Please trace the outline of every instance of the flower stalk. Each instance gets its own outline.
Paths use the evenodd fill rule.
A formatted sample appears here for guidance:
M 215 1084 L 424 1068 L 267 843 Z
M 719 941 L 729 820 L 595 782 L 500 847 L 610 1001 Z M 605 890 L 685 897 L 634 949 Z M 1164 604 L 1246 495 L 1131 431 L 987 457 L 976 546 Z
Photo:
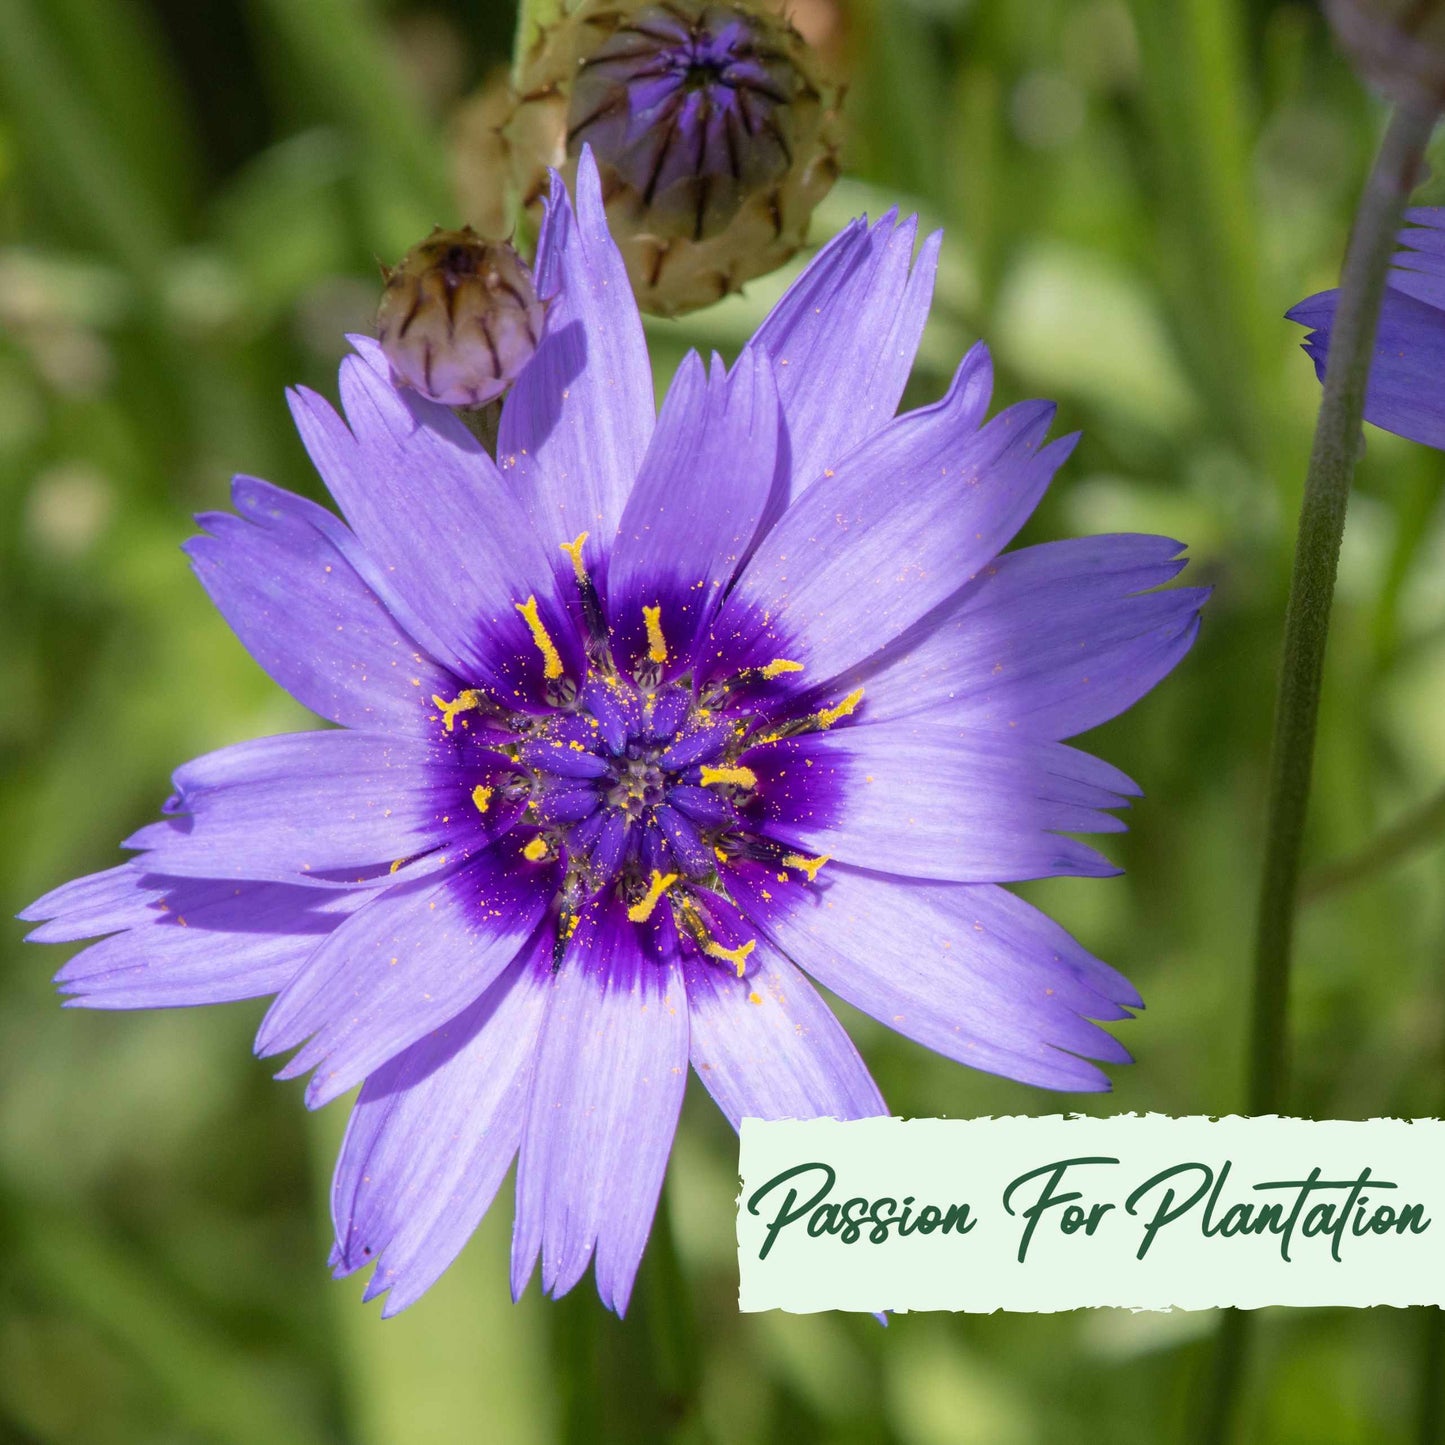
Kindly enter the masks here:
M 1362 444 L 1361 427 L 1373 348 L 1388 271 L 1408 198 L 1418 179 L 1436 114 L 1406 102 L 1395 109 L 1358 209 L 1342 278 L 1338 309 L 1300 515 L 1287 608 L 1270 768 L 1265 842 L 1255 937 L 1247 1106 L 1249 1114 L 1276 1114 L 1283 1106 L 1287 1081 L 1289 979 L 1302 850 L 1330 615 L 1351 480 Z M 1230 1438 L 1248 1356 L 1253 1316 L 1232 1309 L 1223 1314 L 1200 1418 L 1200 1439 L 1214 1445 Z
M 1288 986 L 1301 857 L 1328 628 L 1350 485 L 1361 444 L 1361 427 L 1369 369 L 1387 274 L 1408 197 L 1419 176 L 1435 115 L 1403 104 L 1394 112 L 1359 208 L 1342 278 L 1341 295 L 1301 510 L 1287 610 L 1269 781 L 1265 848 L 1256 927 L 1248 1105 L 1251 1114 L 1277 1112 L 1283 1100 L 1286 1075 Z

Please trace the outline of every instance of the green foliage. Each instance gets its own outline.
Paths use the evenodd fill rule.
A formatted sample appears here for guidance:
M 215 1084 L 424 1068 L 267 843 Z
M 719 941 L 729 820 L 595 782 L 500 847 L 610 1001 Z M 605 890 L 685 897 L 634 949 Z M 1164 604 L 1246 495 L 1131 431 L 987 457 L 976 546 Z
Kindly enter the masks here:
M 1120 1033 L 1139 1058 L 1107 1100 L 1063 1100 L 956 1067 L 849 1016 L 894 1110 L 926 1116 L 1085 1109 L 1223 1112 L 1241 1105 L 1248 962 L 1274 674 L 1291 537 L 1319 389 L 1284 310 L 1335 280 L 1351 210 L 1383 117 L 1333 50 L 1313 6 L 1287 0 L 815 0 L 803 7 L 852 70 L 847 174 L 814 224 L 820 239 L 855 213 L 909 201 L 948 230 L 938 300 L 909 402 L 936 397 L 965 346 L 983 335 L 1000 360 L 1000 401 L 1050 394 L 1085 438 L 1025 538 L 1135 528 L 1188 539 L 1195 578 L 1216 585 L 1198 648 L 1159 694 L 1088 741 L 1146 788 L 1128 833 L 1104 845 L 1129 871 L 1114 882 L 1053 881 L 1024 889 L 1138 984 L 1150 1008 Z M 242 469 L 318 494 L 281 398 L 293 381 L 331 391 L 344 330 L 368 327 L 386 262 L 450 212 L 443 138 L 450 104 L 509 58 L 512 18 L 480 0 L 223 0 L 206 7 L 110 0 L 0 0 L 0 903 L 8 914 L 63 878 L 119 860 L 113 843 L 154 815 L 173 765 L 221 743 L 307 724 L 236 645 L 192 581 L 176 544 Z M 355 1282 L 328 1282 L 324 1194 L 345 1106 L 314 1117 L 249 1054 L 258 1005 L 146 1017 L 60 1011 L 45 982 L 64 955 L 25 947 L 10 925 L 0 998 L 0 1437 L 68 1445 L 600 1440 L 995 1442 L 1178 1440 L 1195 1412 L 1211 1319 L 1098 1312 L 1042 1317 L 739 1317 L 735 1305 L 733 1137 L 705 1099 L 690 1099 L 666 1194 L 675 1251 L 654 1243 L 627 1323 L 604 1316 L 586 1287 L 559 1305 L 507 1301 L 507 1193 L 453 1272 L 411 1313 L 383 1325 Z M 1346 535 L 1307 853 L 1314 866 L 1353 853 L 1445 780 L 1445 467 L 1440 456 L 1372 431 Z M 1347 1117 L 1439 1112 L 1445 1047 L 1445 872 L 1428 848 L 1306 906 L 1296 958 L 1293 1113 Z M 1246 1407 L 1248 1439 L 1383 1442 L 1412 1439 L 1422 1322 L 1406 1312 L 1268 1312 Z M 660 384 L 688 345 L 738 346 L 787 280 L 779 275 L 686 322 L 651 326 Z

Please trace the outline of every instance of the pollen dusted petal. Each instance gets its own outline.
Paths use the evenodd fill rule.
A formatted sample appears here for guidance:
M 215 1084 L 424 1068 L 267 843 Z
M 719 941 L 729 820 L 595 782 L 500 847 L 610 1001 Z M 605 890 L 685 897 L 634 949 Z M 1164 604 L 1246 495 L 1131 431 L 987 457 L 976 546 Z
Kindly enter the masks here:
M 624 1314 L 657 1203 L 684 1090 L 688 1058 L 688 1000 L 681 969 L 675 959 L 643 957 L 635 930 L 615 904 L 589 910 L 573 939 L 565 965 L 553 978 L 519 1161 L 512 1276 L 514 1297 L 521 1295 L 541 1253 L 543 1290 L 555 1297 L 567 1292 L 581 1277 L 595 1251 L 597 1288 L 605 1305 Z
M 504 402 L 497 451 L 499 464 L 518 502 L 527 507 L 540 533 L 553 540 L 588 532 L 588 570 L 601 584 L 603 544 L 613 536 L 652 434 L 655 417 L 652 372 L 640 319 L 623 263 L 606 225 L 595 164 L 585 149 L 578 166 L 576 212 L 560 180 L 554 178 L 539 243 L 535 272 L 538 292 L 549 305 L 547 334 Z
M 774 948 L 762 946 L 746 979 L 732 978 L 724 971 L 695 961 L 687 966 L 691 1061 L 700 1079 L 736 1129 L 744 1116 L 772 1119 L 827 1117 L 847 1119 L 884 1115 L 888 1110 L 853 1043 L 815 989 Z
M 510 837 L 438 884 L 430 879 L 384 891 L 325 941 L 267 1014 L 257 1038 L 257 1051 L 264 1056 L 293 1048 L 312 1036 L 279 1075 L 288 1078 L 316 1070 L 307 1092 L 307 1105 L 316 1108 L 348 1091 L 393 1056 L 453 1018 L 475 1000 L 518 954 L 557 889 L 557 868 L 521 869 Z
M 809 681 L 820 685 L 888 644 L 970 580 L 1016 532 L 1032 511 L 1077 438 L 1043 444 L 1055 409 L 1046 403 L 1020 403 L 979 427 L 991 384 L 987 354 L 980 344 L 963 363 L 947 396 L 936 405 L 898 418 L 838 462 L 835 472 L 808 489 L 765 537 L 725 603 L 711 632 L 708 655 L 739 659 L 759 667 L 780 654 L 803 662 Z M 721 670 L 710 665 L 703 680 L 711 681 Z
M 823 248 L 770 312 L 754 341 L 774 358 L 791 447 L 791 474 L 783 502 L 793 499 L 851 450 L 892 420 L 908 379 L 930 306 L 942 234 L 936 232 L 926 238 L 915 261 L 916 217 L 897 224 L 897 211 L 891 211 L 870 229 L 865 220 L 855 221 Z
M 372 1263 L 377 1266 L 365 1297 L 387 1294 L 382 1313 L 387 1318 L 412 1305 L 448 1267 L 487 1212 L 519 1146 L 544 1005 L 550 992 L 550 948 L 541 937 L 474 1004 L 382 1066 L 366 1080 L 351 1115 L 332 1185 L 331 1208 L 336 1235 L 335 1272 L 340 1277 Z
M 1024 548 L 1000 557 L 958 595 L 863 670 L 869 702 L 866 723 L 916 715 L 946 717 L 1012 735 L 1060 740 L 1099 725 L 1134 703 L 1174 667 L 1193 642 L 1207 588 L 1156 589 L 1184 568 L 1180 543 L 1161 537 L 1121 535 L 1073 539 Z
M 900 881 L 841 865 L 832 869 L 817 902 L 763 898 L 769 875 L 753 864 L 731 874 L 735 897 L 778 948 L 829 990 L 904 1035 L 970 1066 L 1048 1088 L 1093 1091 L 1109 1088 L 1107 1077 L 1086 1059 L 1128 1062 L 1127 1051 L 1089 1020 L 1128 1017 L 1115 999 L 1134 1004 L 1138 997 L 1122 978 L 1086 954 L 1057 926 L 1002 889 Z
M 271 995 L 285 989 L 329 934 L 366 901 L 367 894 L 274 883 L 246 883 L 171 878 L 143 921 L 74 955 L 55 977 L 69 1005 L 95 1009 L 161 1008 L 212 1004 Z
M 455 681 L 401 627 L 326 531 L 343 527 L 336 518 L 317 524 L 321 507 L 254 479 L 237 477 L 232 496 L 243 517 L 211 512 L 198 519 L 211 535 L 192 538 L 183 548 L 212 601 L 262 668 L 303 705 L 331 721 L 353 727 L 417 733 L 427 729 L 427 700 L 434 690 L 452 691 Z

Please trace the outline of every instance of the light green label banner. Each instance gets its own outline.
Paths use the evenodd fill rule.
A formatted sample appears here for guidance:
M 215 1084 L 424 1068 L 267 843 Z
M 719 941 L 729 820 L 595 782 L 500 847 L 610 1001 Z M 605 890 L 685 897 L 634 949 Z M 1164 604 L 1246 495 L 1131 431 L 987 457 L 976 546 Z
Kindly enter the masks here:
M 966 1120 L 742 1121 L 738 1230 L 741 1310 L 1042 1312 L 1105 1306 L 1155 1310 L 1224 1307 L 1421 1305 L 1445 1303 L 1445 1124 L 1438 1120 L 1313 1121 L 1279 1118 L 1122 1116 L 1099 1119 L 1060 1116 Z

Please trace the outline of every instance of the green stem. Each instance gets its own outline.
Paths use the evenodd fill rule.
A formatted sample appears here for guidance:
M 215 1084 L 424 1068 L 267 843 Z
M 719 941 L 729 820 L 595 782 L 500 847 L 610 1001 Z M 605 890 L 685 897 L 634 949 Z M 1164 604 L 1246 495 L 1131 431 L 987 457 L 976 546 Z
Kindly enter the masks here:
M 1309 902 L 1358 884 L 1398 861 L 1440 840 L 1445 833 L 1445 787 L 1434 796 L 1379 834 L 1356 853 L 1321 866 L 1306 875 L 1301 886 L 1301 899 Z
M 1250 1114 L 1278 1113 L 1285 1099 L 1289 976 L 1302 847 L 1330 612 L 1351 479 L 1359 451 L 1366 386 L 1388 269 L 1408 196 L 1416 183 L 1435 117 L 1403 104 L 1394 112 L 1359 207 L 1341 283 L 1321 404 L 1303 496 L 1287 610 L 1270 772 L 1265 843 L 1256 931 L 1248 1099 Z M 1230 1438 L 1253 1331 L 1252 1316 L 1232 1309 L 1221 1320 L 1209 1390 L 1200 1413 L 1200 1439 L 1215 1445 Z

